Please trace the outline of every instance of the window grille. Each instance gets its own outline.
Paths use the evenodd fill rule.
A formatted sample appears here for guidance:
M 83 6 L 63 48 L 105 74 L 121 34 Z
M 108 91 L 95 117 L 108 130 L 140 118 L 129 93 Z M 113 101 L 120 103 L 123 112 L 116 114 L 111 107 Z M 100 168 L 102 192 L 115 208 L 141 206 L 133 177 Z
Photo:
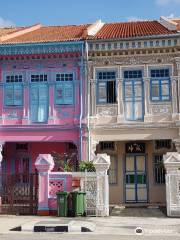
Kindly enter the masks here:
M 158 184 L 165 184 L 165 169 L 163 163 L 163 155 L 155 155 L 154 158 L 154 173 L 155 183 Z
M 171 149 L 172 145 L 172 141 L 168 139 L 164 139 L 166 140 L 156 140 L 155 143 L 155 149 L 157 150 L 165 148 L 166 149 Z
M 113 142 L 100 142 L 100 150 L 115 150 L 115 143 Z

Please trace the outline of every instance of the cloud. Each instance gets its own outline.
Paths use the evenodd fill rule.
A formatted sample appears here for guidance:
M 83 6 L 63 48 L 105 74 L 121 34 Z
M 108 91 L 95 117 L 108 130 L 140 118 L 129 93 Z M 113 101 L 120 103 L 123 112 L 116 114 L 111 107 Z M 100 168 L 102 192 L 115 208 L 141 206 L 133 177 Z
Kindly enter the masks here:
M 167 16 L 165 17 L 172 19 L 170 18 L 175 18 L 175 14 L 171 13 L 171 14 Z
M 180 4 L 180 0 L 155 0 L 157 5 L 164 6 L 166 6 L 170 4 Z
M 0 18 L 0 27 L 11 27 L 16 25 L 10 20 L 6 19 L 5 19 L 1 17 Z
M 129 16 L 128 18 L 127 16 L 127 21 L 130 22 L 144 21 L 146 20 L 144 19 L 142 19 L 135 16 Z

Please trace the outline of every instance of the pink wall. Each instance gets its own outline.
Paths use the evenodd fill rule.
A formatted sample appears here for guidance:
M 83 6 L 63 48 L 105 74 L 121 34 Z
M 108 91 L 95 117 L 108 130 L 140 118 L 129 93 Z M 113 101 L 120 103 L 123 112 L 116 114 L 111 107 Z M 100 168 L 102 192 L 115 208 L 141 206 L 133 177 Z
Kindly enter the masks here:
M 79 90 L 81 85 L 76 83 L 80 81 L 80 73 L 79 58 L 63 59 L 48 59 L 34 60 L 21 60 L 7 61 L 0 63 L 0 81 L 3 81 L 3 75 L 19 74 L 23 75 L 24 82 L 30 82 L 30 74 L 48 74 L 48 82 L 53 84 L 49 84 L 49 117 L 48 124 L 59 124 L 63 125 L 74 124 L 75 120 L 77 125 L 78 124 L 77 120 L 80 113 L 80 95 Z M 31 125 L 30 118 L 30 113 L 29 109 L 30 105 L 29 96 L 29 85 L 25 85 L 24 89 L 24 93 L 23 106 L 17 107 L 4 106 L 3 90 L 0 87 L 0 99 L 3 99 L 0 103 L 0 124 L 5 125 L 21 125 L 25 124 L 27 125 Z M 75 78 L 76 84 L 73 85 L 75 90 L 74 95 L 74 105 L 56 105 L 54 101 L 55 73 L 69 72 L 75 74 Z
M 31 160 L 32 173 L 33 172 L 35 171 L 35 162 L 39 154 L 49 154 L 53 151 L 60 153 L 64 153 L 64 152 L 68 151 L 68 146 L 66 143 L 54 142 L 33 142 L 28 144 L 28 150 L 16 150 L 16 144 L 14 143 L 6 143 L 4 147 L 4 158 L 6 162 L 6 170 L 7 172 L 11 172 L 12 166 L 13 161 L 15 161 L 15 169 L 17 169 L 18 160 L 23 156 L 29 156 Z

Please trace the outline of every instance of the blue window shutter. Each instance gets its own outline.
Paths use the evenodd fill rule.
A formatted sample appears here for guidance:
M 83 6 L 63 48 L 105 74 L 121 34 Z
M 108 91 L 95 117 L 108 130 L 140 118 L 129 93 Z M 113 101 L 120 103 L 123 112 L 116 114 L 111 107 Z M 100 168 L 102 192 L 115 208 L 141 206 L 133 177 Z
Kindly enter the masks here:
M 58 82 L 60 83 L 56 84 L 56 87 L 55 92 L 56 90 L 55 95 L 55 100 L 56 104 L 64 104 L 64 86 L 63 82 Z
M 31 118 L 32 122 L 46 122 L 48 117 L 48 108 L 49 104 L 48 99 L 48 88 L 46 84 L 35 84 L 31 86 Z
M 99 82 L 98 85 L 98 102 L 101 103 L 107 103 L 107 89 L 106 82 Z
M 19 106 L 21 106 L 23 102 L 23 91 L 22 84 L 15 84 L 14 87 L 14 105 Z
M 74 90 L 73 86 L 73 82 L 64 82 L 64 104 L 73 104 L 73 97 L 74 93 L 73 95 Z
M 5 85 L 5 105 L 13 105 L 13 101 L 14 103 L 13 98 L 13 85 L 7 85 L 9 84 Z

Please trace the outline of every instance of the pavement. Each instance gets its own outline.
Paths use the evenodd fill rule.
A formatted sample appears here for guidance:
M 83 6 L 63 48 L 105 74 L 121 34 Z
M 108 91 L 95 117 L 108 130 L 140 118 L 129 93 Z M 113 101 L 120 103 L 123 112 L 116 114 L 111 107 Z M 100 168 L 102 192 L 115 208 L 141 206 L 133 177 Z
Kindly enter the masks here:
M 22 216 L 0 215 L 0 235 L 7 234 L 17 234 L 21 235 L 26 234 L 33 234 L 33 236 L 40 233 L 33 233 L 34 226 L 45 226 L 48 232 L 43 234 L 55 234 L 49 232 L 53 231 L 53 227 L 58 226 L 68 226 L 71 230 L 69 234 L 80 234 L 81 231 L 81 227 L 88 228 L 91 232 L 81 234 L 89 234 L 93 237 L 98 236 L 104 236 L 105 238 L 109 235 L 114 236 L 138 236 L 136 235 L 151 237 L 164 236 L 168 237 L 173 236 L 173 240 L 176 237 L 180 238 L 180 218 L 168 218 L 165 214 L 161 209 L 129 208 L 125 209 L 117 206 L 112 210 L 111 214 L 116 216 L 104 217 L 88 217 L 66 218 L 51 217 L 29 216 Z M 9 231 L 15 228 L 20 227 L 22 231 Z M 0 236 L 0 240 L 2 237 Z

